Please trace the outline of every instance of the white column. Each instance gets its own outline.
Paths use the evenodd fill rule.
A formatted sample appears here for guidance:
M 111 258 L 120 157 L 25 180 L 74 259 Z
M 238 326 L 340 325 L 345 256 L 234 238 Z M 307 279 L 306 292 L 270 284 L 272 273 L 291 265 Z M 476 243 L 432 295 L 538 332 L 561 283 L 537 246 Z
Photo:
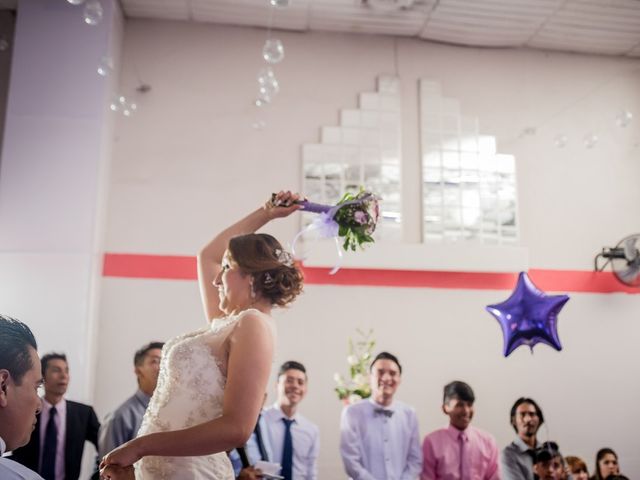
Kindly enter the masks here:
M 20 0 L 18 8 L 2 155 L 0 162 L 0 312 L 16 317 L 28 324 L 35 333 L 41 354 L 53 350 L 67 353 L 71 372 L 69 398 L 92 402 L 94 375 L 97 290 L 101 271 L 101 247 L 104 201 L 111 137 L 111 118 L 108 106 L 116 73 L 106 78 L 98 76 L 96 68 L 102 57 L 108 55 L 118 57 L 122 32 L 122 15 L 115 0 L 101 0 L 104 11 L 102 22 L 93 27 L 83 21 L 83 6 L 74 6 L 63 0 Z

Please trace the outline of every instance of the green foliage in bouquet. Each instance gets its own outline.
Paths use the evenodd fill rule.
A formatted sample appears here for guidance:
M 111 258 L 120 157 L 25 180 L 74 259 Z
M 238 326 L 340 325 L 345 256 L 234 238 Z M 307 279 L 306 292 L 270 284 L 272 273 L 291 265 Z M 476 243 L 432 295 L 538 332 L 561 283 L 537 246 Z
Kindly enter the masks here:
M 359 329 L 356 330 L 360 338 L 354 342 L 350 337 L 348 344 L 349 346 L 347 360 L 349 366 L 349 376 L 346 380 L 338 372 L 333 376 L 337 384 L 334 390 L 337 394 L 339 399 L 349 403 L 354 403 L 360 400 L 371 396 L 371 390 L 369 382 L 369 367 L 372 357 L 372 352 L 376 342 L 373 338 L 373 329 L 366 333 Z
M 343 247 L 346 251 L 350 250 L 355 251 L 357 247 L 363 248 L 363 244 L 375 242 L 372 235 L 375 230 L 379 215 L 379 206 L 377 197 L 368 191 L 362 189 L 355 195 L 347 191 L 337 204 L 338 205 L 348 204 L 336 211 L 334 219 L 339 225 L 338 235 L 344 239 Z

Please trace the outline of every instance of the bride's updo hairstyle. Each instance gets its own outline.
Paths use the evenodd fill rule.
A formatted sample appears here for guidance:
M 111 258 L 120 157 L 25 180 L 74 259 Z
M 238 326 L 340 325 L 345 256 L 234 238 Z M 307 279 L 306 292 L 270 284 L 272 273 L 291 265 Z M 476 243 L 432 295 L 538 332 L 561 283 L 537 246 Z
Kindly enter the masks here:
M 270 300 L 272 305 L 285 306 L 293 301 L 297 295 L 301 293 L 303 286 L 303 274 L 295 264 L 290 254 L 284 251 L 280 243 L 273 236 L 266 234 L 248 234 L 234 237 L 229 241 L 228 249 L 232 259 L 244 273 L 252 275 L 254 293 Z

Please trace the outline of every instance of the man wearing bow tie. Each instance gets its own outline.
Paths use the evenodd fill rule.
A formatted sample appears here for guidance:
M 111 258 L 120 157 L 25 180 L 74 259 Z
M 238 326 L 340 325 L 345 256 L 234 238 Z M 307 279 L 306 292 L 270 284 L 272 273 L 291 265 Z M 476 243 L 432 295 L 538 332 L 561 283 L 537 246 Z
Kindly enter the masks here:
M 397 358 L 388 352 L 382 352 L 373 359 L 370 369 L 371 398 L 348 406 L 343 411 L 341 421 L 341 433 L 340 450 L 345 469 L 350 478 L 354 480 L 415 480 L 420 473 L 422 466 L 422 453 L 420 448 L 418 422 L 414 409 L 398 401 L 394 401 L 394 397 L 401 380 L 402 368 Z

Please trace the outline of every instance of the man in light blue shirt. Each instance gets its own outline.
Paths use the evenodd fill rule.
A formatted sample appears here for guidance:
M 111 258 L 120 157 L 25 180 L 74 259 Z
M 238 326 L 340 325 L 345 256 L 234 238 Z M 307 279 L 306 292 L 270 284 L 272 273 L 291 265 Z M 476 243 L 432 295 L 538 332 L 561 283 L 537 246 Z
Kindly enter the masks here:
M 0 480 L 43 480 L 39 475 L 26 467 L 5 457 L 5 453 L 27 444 L 36 424 L 36 415 L 40 412 L 42 404 L 37 392 L 43 382 L 40 360 L 37 353 L 37 343 L 30 329 L 24 324 L 12 318 L 0 315 Z
M 418 421 L 414 409 L 394 399 L 397 389 L 401 382 L 402 367 L 395 356 L 387 352 L 382 352 L 375 357 L 370 369 L 371 398 L 348 406 L 342 411 L 340 449 L 346 472 L 352 480 L 415 480 L 420 474 L 422 467 L 422 453 L 420 445 Z
M 273 461 L 280 463 L 282 467 L 281 474 L 286 480 L 317 480 L 317 460 L 319 453 L 319 430 L 317 426 L 297 412 L 298 406 L 305 396 L 307 391 L 307 376 L 305 367 L 301 363 L 294 361 L 288 361 L 281 366 L 278 377 L 277 388 L 277 402 L 263 413 L 271 438 L 271 444 L 273 451 Z
M 105 420 L 100 429 L 98 442 L 100 458 L 119 446 L 136 437 L 150 399 L 157 385 L 162 349 L 164 344 L 160 342 L 151 342 L 138 350 L 134 356 L 134 371 L 137 377 L 138 387 L 136 393 L 105 418 Z
M 260 460 L 269 462 L 273 462 L 273 455 L 268 427 L 262 413 L 261 413 L 254 431 L 244 447 L 249 467 L 244 466 L 240 455 L 237 448 L 228 453 L 234 469 L 235 477 L 241 479 L 256 477 L 260 478 L 253 466 Z

